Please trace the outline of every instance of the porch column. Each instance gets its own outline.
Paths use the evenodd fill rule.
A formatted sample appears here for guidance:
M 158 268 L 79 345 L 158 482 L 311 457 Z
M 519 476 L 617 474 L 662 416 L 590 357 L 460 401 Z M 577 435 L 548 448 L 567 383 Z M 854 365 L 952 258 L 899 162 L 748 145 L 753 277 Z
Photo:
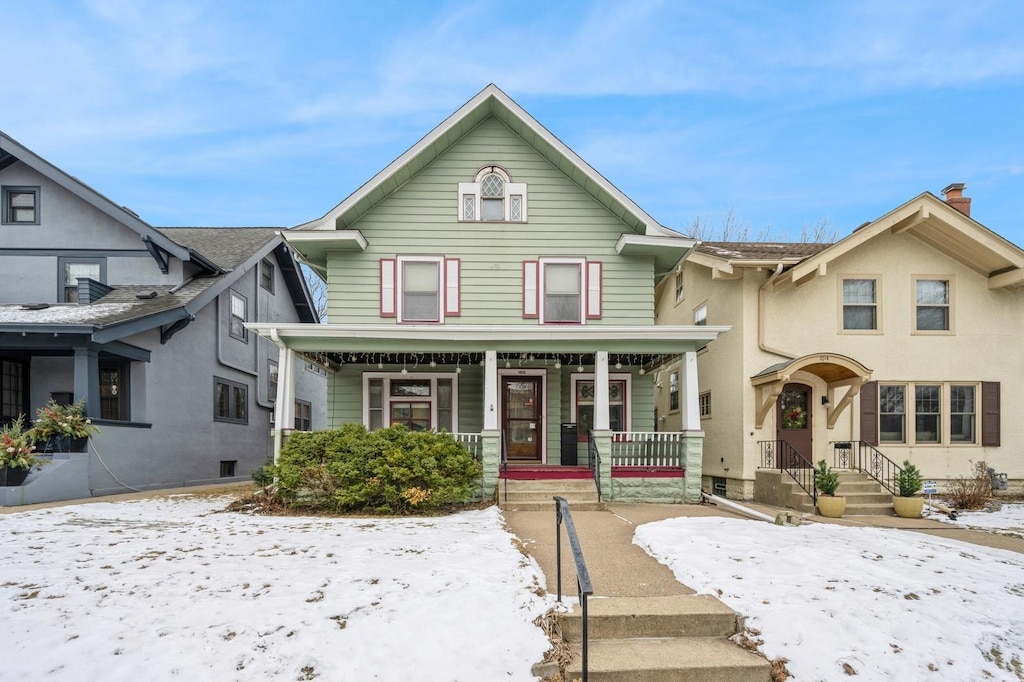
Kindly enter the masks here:
M 593 430 L 598 431 L 606 431 L 610 428 L 609 405 L 609 386 L 608 351 L 596 351 L 595 358 L 594 375 L 595 379 L 594 392 L 594 421 Z
M 283 443 L 285 431 L 294 428 L 294 388 L 295 374 L 294 370 L 295 354 L 292 349 L 281 346 L 278 359 L 278 381 L 275 399 L 274 461 L 277 465 Z
M 85 399 L 85 414 L 91 418 L 99 418 L 100 412 L 98 352 L 90 347 L 83 346 L 74 348 L 74 401 Z
M 484 381 L 484 431 L 499 431 L 499 417 L 497 409 L 498 399 L 498 383 L 496 350 L 487 350 L 485 354 Z
M 483 487 L 482 493 L 485 498 L 493 495 L 497 487 L 500 470 L 501 448 L 501 439 L 503 435 L 499 430 L 499 416 L 497 408 L 498 400 L 498 389 L 497 360 L 496 351 L 489 350 L 484 353 L 484 393 L 483 408 L 484 412 L 483 429 L 481 436 L 482 443 Z
M 681 369 L 681 381 L 683 393 L 682 410 L 682 431 L 701 431 L 699 407 L 699 396 L 697 362 L 697 354 L 693 351 L 688 351 L 683 354 L 680 365 Z

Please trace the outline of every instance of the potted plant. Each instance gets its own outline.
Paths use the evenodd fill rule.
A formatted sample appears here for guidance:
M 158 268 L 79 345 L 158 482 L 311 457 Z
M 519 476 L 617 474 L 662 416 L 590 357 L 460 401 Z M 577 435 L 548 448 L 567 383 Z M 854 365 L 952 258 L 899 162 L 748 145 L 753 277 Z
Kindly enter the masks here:
M 19 417 L 0 429 L 0 486 L 20 486 L 27 477 L 32 467 L 40 463 L 35 451 L 34 434 L 29 430 L 24 430 L 24 415 Z
M 85 414 L 84 399 L 71 405 L 61 405 L 50 399 L 47 404 L 37 410 L 34 426 L 37 442 L 46 441 L 45 450 L 57 452 L 84 452 L 86 443 L 89 437 L 99 431 Z
M 815 485 L 819 493 L 817 500 L 819 513 L 823 516 L 831 518 L 841 518 L 845 510 L 846 498 L 834 495 L 839 485 L 839 478 L 838 473 L 829 468 L 826 461 L 822 459 L 815 470 L 814 475 Z
M 922 516 L 924 501 L 922 497 L 916 497 L 917 493 L 922 489 L 923 481 L 919 471 L 909 460 L 904 460 L 902 468 L 895 480 L 899 495 L 893 498 L 893 507 L 897 516 L 905 518 L 918 518 Z

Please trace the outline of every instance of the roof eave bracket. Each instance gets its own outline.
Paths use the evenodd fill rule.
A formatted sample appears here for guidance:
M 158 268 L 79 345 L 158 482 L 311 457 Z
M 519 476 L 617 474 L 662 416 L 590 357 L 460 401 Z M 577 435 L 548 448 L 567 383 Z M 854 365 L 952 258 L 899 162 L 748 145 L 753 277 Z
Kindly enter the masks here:
M 169 270 L 169 255 L 167 251 L 154 243 L 152 239 L 147 235 L 142 238 L 147 250 L 156 262 L 158 266 L 163 274 L 168 274 Z
M 181 319 L 180 319 L 169 325 L 161 326 L 160 331 L 160 344 L 166 344 L 172 336 L 186 327 L 195 319 L 195 315 L 190 315 Z

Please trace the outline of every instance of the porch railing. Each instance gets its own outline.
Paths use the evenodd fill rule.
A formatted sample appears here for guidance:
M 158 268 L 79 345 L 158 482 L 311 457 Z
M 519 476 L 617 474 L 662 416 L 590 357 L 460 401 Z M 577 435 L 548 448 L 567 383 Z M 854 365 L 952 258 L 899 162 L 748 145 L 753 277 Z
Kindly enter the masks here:
M 814 468 L 811 462 L 785 440 L 770 440 L 768 441 L 759 441 L 761 452 L 761 468 L 776 469 L 787 474 L 812 498 L 813 505 L 817 505 L 817 493 L 815 483 Z
M 587 597 L 594 593 L 576 530 L 573 523 L 568 503 L 564 498 L 555 496 L 556 527 L 557 601 L 561 602 L 562 589 L 561 554 L 561 524 L 565 523 L 567 536 L 573 557 L 577 577 L 578 595 L 581 608 L 582 636 L 581 648 L 582 680 L 588 682 L 588 630 Z
M 614 432 L 612 436 L 611 453 L 611 466 L 645 466 L 668 467 L 684 467 L 682 448 L 684 434 L 677 432 Z
M 848 469 L 862 472 L 879 482 L 886 491 L 894 495 L 899 495 L 897 480 L 902 471 L 901 467 L 884 455 L 881 451 L 862 441 L 835 441 L 831 443 L 833 447 L 833 467 L 841 469 Z
M 592 473 L 596 486 L 599 504 L 602 500 L 601 477 L 600 475 L 601 463 L 601 457 L 600 452 L 595 440 L 594 435 L 592 430 L 588 430 L 587 434 L 588 466 Z

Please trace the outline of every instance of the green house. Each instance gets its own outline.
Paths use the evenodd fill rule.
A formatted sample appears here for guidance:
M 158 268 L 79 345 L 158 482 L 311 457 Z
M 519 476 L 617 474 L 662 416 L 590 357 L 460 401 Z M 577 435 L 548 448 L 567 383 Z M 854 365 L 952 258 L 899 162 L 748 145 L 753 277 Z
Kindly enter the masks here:
M 323 217 L 286 231 L 286 242 L 327 281 L 327 324 L 254 324 L 248 326 L 289 353 L 315 354 L 329 367 L 328 426 L 359 422 L 372 429 L 397 423 L 454 433 L 484 461 L 484 484 L 492 489 L 500 477 L 596 477 L 607 499 L 697 500 L 700 494 L 702 439 L 698 411 L 696 352 L 729 327 L 655 325 L 655 286 L 686 258 L 697 242 L 659 224 L 494 85 L 490 85 Z M 684 416 L 680 432 L 656 432 L 653 367 L 681 355 L 684 372 L 679 399 Z M 291 406 L 289 362 L 282 362 L 277 405 Z M 293 424 L 293 415 L 284 414 L 277 424 Z

